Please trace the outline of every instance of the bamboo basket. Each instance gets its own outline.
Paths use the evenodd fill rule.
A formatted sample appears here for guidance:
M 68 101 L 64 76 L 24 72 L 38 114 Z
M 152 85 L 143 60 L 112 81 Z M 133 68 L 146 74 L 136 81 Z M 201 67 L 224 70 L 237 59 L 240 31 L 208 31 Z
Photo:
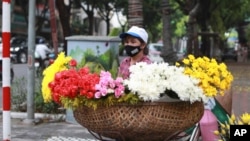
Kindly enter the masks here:
M 154 141 L 159 141 L 168 140 L 172 138 L 176 135 L 185 130 L 191 127 L 199 121 L 203 115 L 204 109 L 203 103 L 199 102 L 196 102 L 192 104 L 189 102 L 179 101 L 181 102 L 146 102 L 134 105 L 128 104 L 118 104 L 108 107 L 99 107 L 95 110 L 92 109 L 85 106 L 80 107 L 73 111 L 74 116 L 77 122 L 81 125 L 89 130 L 93 135 L 97 134 L 96 138 L 102 140 L 102 137 L 106 137 L 126 141 L 143 141 L 147 140 Z

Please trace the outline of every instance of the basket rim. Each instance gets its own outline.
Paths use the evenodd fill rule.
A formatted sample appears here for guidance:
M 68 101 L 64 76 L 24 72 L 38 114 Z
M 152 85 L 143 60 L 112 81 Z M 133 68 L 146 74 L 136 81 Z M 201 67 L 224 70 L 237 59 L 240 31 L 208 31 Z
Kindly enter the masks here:
M 192 103 L 189 101 L 183 101 L 179 100 L 181 101 L 162 101 L 146 102 L 139 102 L 134 104 L 123 102 L 113 104 L 109 106 L 106 107 L 115 106 L 157 106 L 166 105 L 170 105 L 174 103 L 176 104 L 177 103 L 187 103 L 191 105 L 194 104 L 198 103 L 200 104 L 204 103 L 200 101 L 196 101 Z M 82 105 L 82 106 L 86 107 L 83 105 Z M 79 109 L 81 107 L 80 105 Z M 99 108 L 98 106 L 97 110 Z

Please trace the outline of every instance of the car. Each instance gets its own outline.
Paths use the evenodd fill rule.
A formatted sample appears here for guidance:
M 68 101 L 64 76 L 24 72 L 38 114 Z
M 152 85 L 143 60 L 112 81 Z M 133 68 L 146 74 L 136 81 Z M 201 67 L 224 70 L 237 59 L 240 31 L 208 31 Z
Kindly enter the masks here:
M 221 62 L 222 60 L 223 62 L 227 60 L 233 60 L 237 62 L 238 58 L 237 55 L 237 51 L 233 48 L 225 48 L 223 52 L 222 50 L 221 58 Z
M 163 58 L 160 56 L 162 51 L 163 45 L 162 43 L 150 43 L 148 46 L 149 50 L 149 54 L 148 55 L 151 61 L 152 60 L 154 62 L 164 62 Z
M 27 37 L 23 36 L 15 36 L 13 37 L 12 37 L 10 42 L 11 44 L 10 50 L 11 54 L 11 56 L 10 54 L 11 58 L 15 61 L 13 62 L 22 63 L 27 63 L 27 59 L 28 49 Z
M 27 63 L 28 49 L 28 40 L 27 36 L 16 36 L 12 37 L 10 43 L 11 41 L 10 53 L 11 51 L 10 57 L 11 55 L 12 60 L 14 60 L 14 62 L 19 63 Z M 36 36 L 35 40 L 35 44 L 37 44 L 40 39 L 45 39 L 43 40 L 47 41 L 44 37 L 40 36 Z

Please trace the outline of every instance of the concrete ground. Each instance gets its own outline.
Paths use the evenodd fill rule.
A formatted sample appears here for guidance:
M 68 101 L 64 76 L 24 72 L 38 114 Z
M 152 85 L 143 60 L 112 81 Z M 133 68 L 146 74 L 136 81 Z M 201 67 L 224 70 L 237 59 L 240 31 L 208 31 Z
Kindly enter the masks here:
M 233 92 L 232 99 L 232 113 L 233 113 L 238 116 L 246 112 L 250 113 L 250 63 L 228 63 L 229 69 L 230 70 L 231 70 L 234 77 L 234 79 L 232 87 L 232 94 Z
M 20 118 L 20 114 L 18 115 L 13 115 L 12 113 L 11 126 L 11 141 L 96 141 L 96 139 L 89 133 L 87 129 L 78 124 L 66 122 L 51 121 L 47 121 L 35 124 L 28 124 L 24 122 L 23 118 Z M 3 129 L 2 124 L 4 123 L 0 122 L 0 128 Z M 0 136 L 3 140 L 2 132 L 0 132 Z M 2 118 L 0 115 L 0 121 L 2 121 Z

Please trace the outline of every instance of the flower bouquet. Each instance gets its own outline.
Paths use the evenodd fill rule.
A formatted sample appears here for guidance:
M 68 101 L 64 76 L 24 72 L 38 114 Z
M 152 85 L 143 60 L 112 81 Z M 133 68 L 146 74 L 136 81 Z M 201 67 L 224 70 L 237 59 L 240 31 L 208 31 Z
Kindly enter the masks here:
M 213 97 L 218 94 L 223 95 L 225 90 L 229 88 L 233 79 L 232 75 L 227 69 L 226 65 L 222 63 L 220 64 L 213 59 L 205 57 L 196 58 L 191 54 L 179 64 L 172 66 L 167 63 L 156 63 L 148 64 L 141 62 L 134 65 L 129 68 L 131 73 L 129 78 L 124 80 L 120 77 L 113 78 L 115 75 L 106 70 L 97 63 L 92 69 L 85 64 L 78 63 L 73 59 L 63 53 L 60 53 L 54 63 L 43 72 L 44 76 L 42 83 L 42 89 L 44 101 L 47 102 L 54 101 L 66 108 L 72 108 L 74 111 L 74 115 L 77 121 L 90 130 L 105 136 L 113 138 L 118 138 L 122 135 L 126 136 L 125 139 L 132 140 L 137 136 L 143 140 L 150 138 L 153 140 L 162 140 L 171 137 L 195 124 L 203 116 L 203 104 L 207 101 L 209 97 Z M 171 99 L 169 96 L 177 98 L 179 102 L 164 102 Z
M 71 108 L 75 109 L 79 106 L 84 105 L 95 109 L 100 105 L 104 105 L 109 106 L 118 102 L 127 102 L 131 104 L 135 104 L 139 102 L 151 102 L 160 100 L 162 96 L 170 94 L 175 94 L 178 99 L 192 103 L 196 101 L 206 102 L 209 97 L 213 97 L 218 94 L 223 95 L 225 90 L 229 89 L 233 78 L 232 74 L 228 71 L 226 66 L 224 63 L 218 64 L 214 59 L 210 59 L 206 57 L 200 58 L 196 58 L 191 55 L 184 59 L 181 65 L 177 63 L 176 66 L 171 66 L 166 63 L 155 63 L 149 64 L 142 62 L 136 64 L 130 67 L 131 74 L 129 79 L 124 80 L 120 77 L 112 78 L 112 74 L 110 72 L 103 70 L 95 70 L 95 72 L 91 71 L 89 67 L 84 66 L 84 64 L 78 65 L 76 61 L 70 57 L 63 54 L 65 53 L 60 53 L 54 63 L 47 68 L 43 73 L 44 77 L 42 83 L 42 89 L 43 97 L 45 102 L 54 101 L 62 105 L 66 108 Z

